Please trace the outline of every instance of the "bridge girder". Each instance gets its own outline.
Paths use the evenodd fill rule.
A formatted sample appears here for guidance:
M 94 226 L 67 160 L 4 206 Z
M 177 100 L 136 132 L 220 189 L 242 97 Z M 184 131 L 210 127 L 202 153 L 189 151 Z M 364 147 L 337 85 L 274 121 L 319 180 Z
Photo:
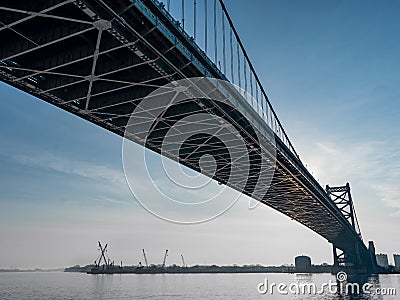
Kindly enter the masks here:
M 0 79 L 7 83 L 122 136 L 130 115 L 143 99 L 158 87 L 172 81 L 187 77 L 207 76 L 223 79 L 223 74 L 173 25 L 168 20 L 151 0 L 133 2 L 125 0 L 89 0 L 81 1 L 59 0 L 16 1 L 4 0 L 0 6 L 0 39 L 7 42 L 0 46 Z M 295 155 L 294 155 L 276 135 L 277 162 L 273 179 L 266 195 L 261 198 L 254 197 L 250 189 L 254 181 L 250 176 L 248 189 L 243 192 L 306 226 L 352 256 L 357 251 L 365 252 L 366 248 L 350 223 Z M 135 3 L 147 6 L 163 26 L 175 35 L 175 42 L 165 35 L 164 27 L 154 24 Z M 189 113 L 203 109 L 194 102 L 179 108 Z M 248 128 L 255 124 L 239 123 L 246 139 L 250 140 L 252 135 Z M 239 109 L 225 115 L 236 120 L 244 119 L 244 112 Z M 198 170 L 195 161 L 180 159 L 181 163 Z M 156 127 L 152 138 L 162 138 L 162 127 Z M 223 172 L 214 179 L 226 183 L 227 172 Z M 215 155 L 223 160 L 223 150 Z M 149 146 L 153 151 L 161 152 L 156 146 Z M 170 118 L 177 118 L 177 113 Z

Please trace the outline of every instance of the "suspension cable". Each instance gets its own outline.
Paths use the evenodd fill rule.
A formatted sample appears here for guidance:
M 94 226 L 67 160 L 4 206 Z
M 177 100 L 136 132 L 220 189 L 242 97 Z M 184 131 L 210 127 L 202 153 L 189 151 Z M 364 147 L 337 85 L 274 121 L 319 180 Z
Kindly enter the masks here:
M 241 41 L 239 36 L 235 28 L 232 20 L 229 15 L 223 0 L 219 0 L 222 10 L 225 14 L 229 24 L 232 30 L 235 35 L 236 39 L 242 50 L 243 54 L 245 58 L 248 62 L 251 70 L 254 74 L 255 79 L 259 85 L 262 94 L 264 95 L 266 103 L 269 107 L 274 117 L 277 121 L 278 125 L 282 128 L 282 132 L 286 139 L 288 143 L 288 146 L 295 156 L 299 159 L 300 159 L 299 155 L 298 155 L 288 137 L 275 111 L 272 106 L 271 102 L 270 102 L 268 97 L 254 68 Z

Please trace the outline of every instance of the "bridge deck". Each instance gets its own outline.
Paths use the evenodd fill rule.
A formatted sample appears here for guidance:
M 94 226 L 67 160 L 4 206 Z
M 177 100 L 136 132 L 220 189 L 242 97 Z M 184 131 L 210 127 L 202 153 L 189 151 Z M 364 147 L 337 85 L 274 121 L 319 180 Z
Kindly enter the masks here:
M 48 0 L 26 1 L 3 0 L 0 6 L 0 80 L 122 136 L 131 114 L 145 96 L 161 86 L 178 79 L 203 76 L 225 79 L 223 75 L 201 50 L 153 1 L 99 0 L 72 1 L 68 0 Z M 354 244 L 360 244 L 362 252 L 367 250 L 363 242 L 324 191 L 299 160 L 275 134 L 277 162 L 272 184 L 266 195 L 260 198 L 252 194 L 251 187 L 244 192 L 308 227 L 342 249 L 346 249 L 349 255 L 354 255 Z M 252 108 L 242 99 L 243 108 L 253 114 L 254 126 L 260 128 L 267 126 L 260 117 L 252 113 Z M 253 134 L 239 121 L 245 139 L 251 140 Z M 189 114 L 204 109 L 195 101 L 189 105 L 192 110 Z M 240 119 L 241 111 L 235 112 L 225 113 L 225 117 Z M 173 158 L 192 168 L 197 169 L 191 162 L 179 157 Z M 223 173 L 217 180 L 227 182 Z M 161 151 L 155 147 L 154 151 Z

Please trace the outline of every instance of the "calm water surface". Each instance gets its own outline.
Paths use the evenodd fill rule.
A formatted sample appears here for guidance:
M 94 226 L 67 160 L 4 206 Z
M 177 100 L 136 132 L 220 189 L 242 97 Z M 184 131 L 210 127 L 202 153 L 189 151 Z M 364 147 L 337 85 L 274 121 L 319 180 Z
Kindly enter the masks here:
M 45 273 L 0 273 L 0 299 L 112 299 L 204 299 L 219 299 L 223 300 L 242 299 L 400 299 L 400 275 L 381 275 L 368 278 L 360 284 L 368 282 L 375 288 L 395 288 L 398 295 L 344 295 L 336 294 L 310 295 L 281 295 L 275 289 L 272 295 L 268 292 L 261 295 L 257 290 L 257 286 L 267 278 L 269 286 L 272 283 L 282 283 L 287 285 L 301 283 L 312 283 L 318 286 L 329 281 L 336 282 L 335 276 L 328 274 L 135 274 L 113 275 L 90 275 L 78 273 L 48 272 Z

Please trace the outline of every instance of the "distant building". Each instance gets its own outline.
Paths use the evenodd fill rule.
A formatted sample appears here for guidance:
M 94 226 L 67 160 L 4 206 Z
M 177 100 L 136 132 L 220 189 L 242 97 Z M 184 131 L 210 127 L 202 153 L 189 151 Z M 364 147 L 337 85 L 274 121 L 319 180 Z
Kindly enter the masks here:
M 307 256 L 301 255 L 303 256 L 297 256 L 295 259 L 295 268 L 296 272 L 310 272 L 311 268 L 311 258 Z
M 385 254 L 379 253 L 381 254 L 376 254 L 376 258 L 378 266 L 382 267 L 387 269 L 389 267 L 387 254 Z
M 399 271 L 400 271 L 400 254 L 395 254 L 393 255 L 394 259 L 395 269 Z

